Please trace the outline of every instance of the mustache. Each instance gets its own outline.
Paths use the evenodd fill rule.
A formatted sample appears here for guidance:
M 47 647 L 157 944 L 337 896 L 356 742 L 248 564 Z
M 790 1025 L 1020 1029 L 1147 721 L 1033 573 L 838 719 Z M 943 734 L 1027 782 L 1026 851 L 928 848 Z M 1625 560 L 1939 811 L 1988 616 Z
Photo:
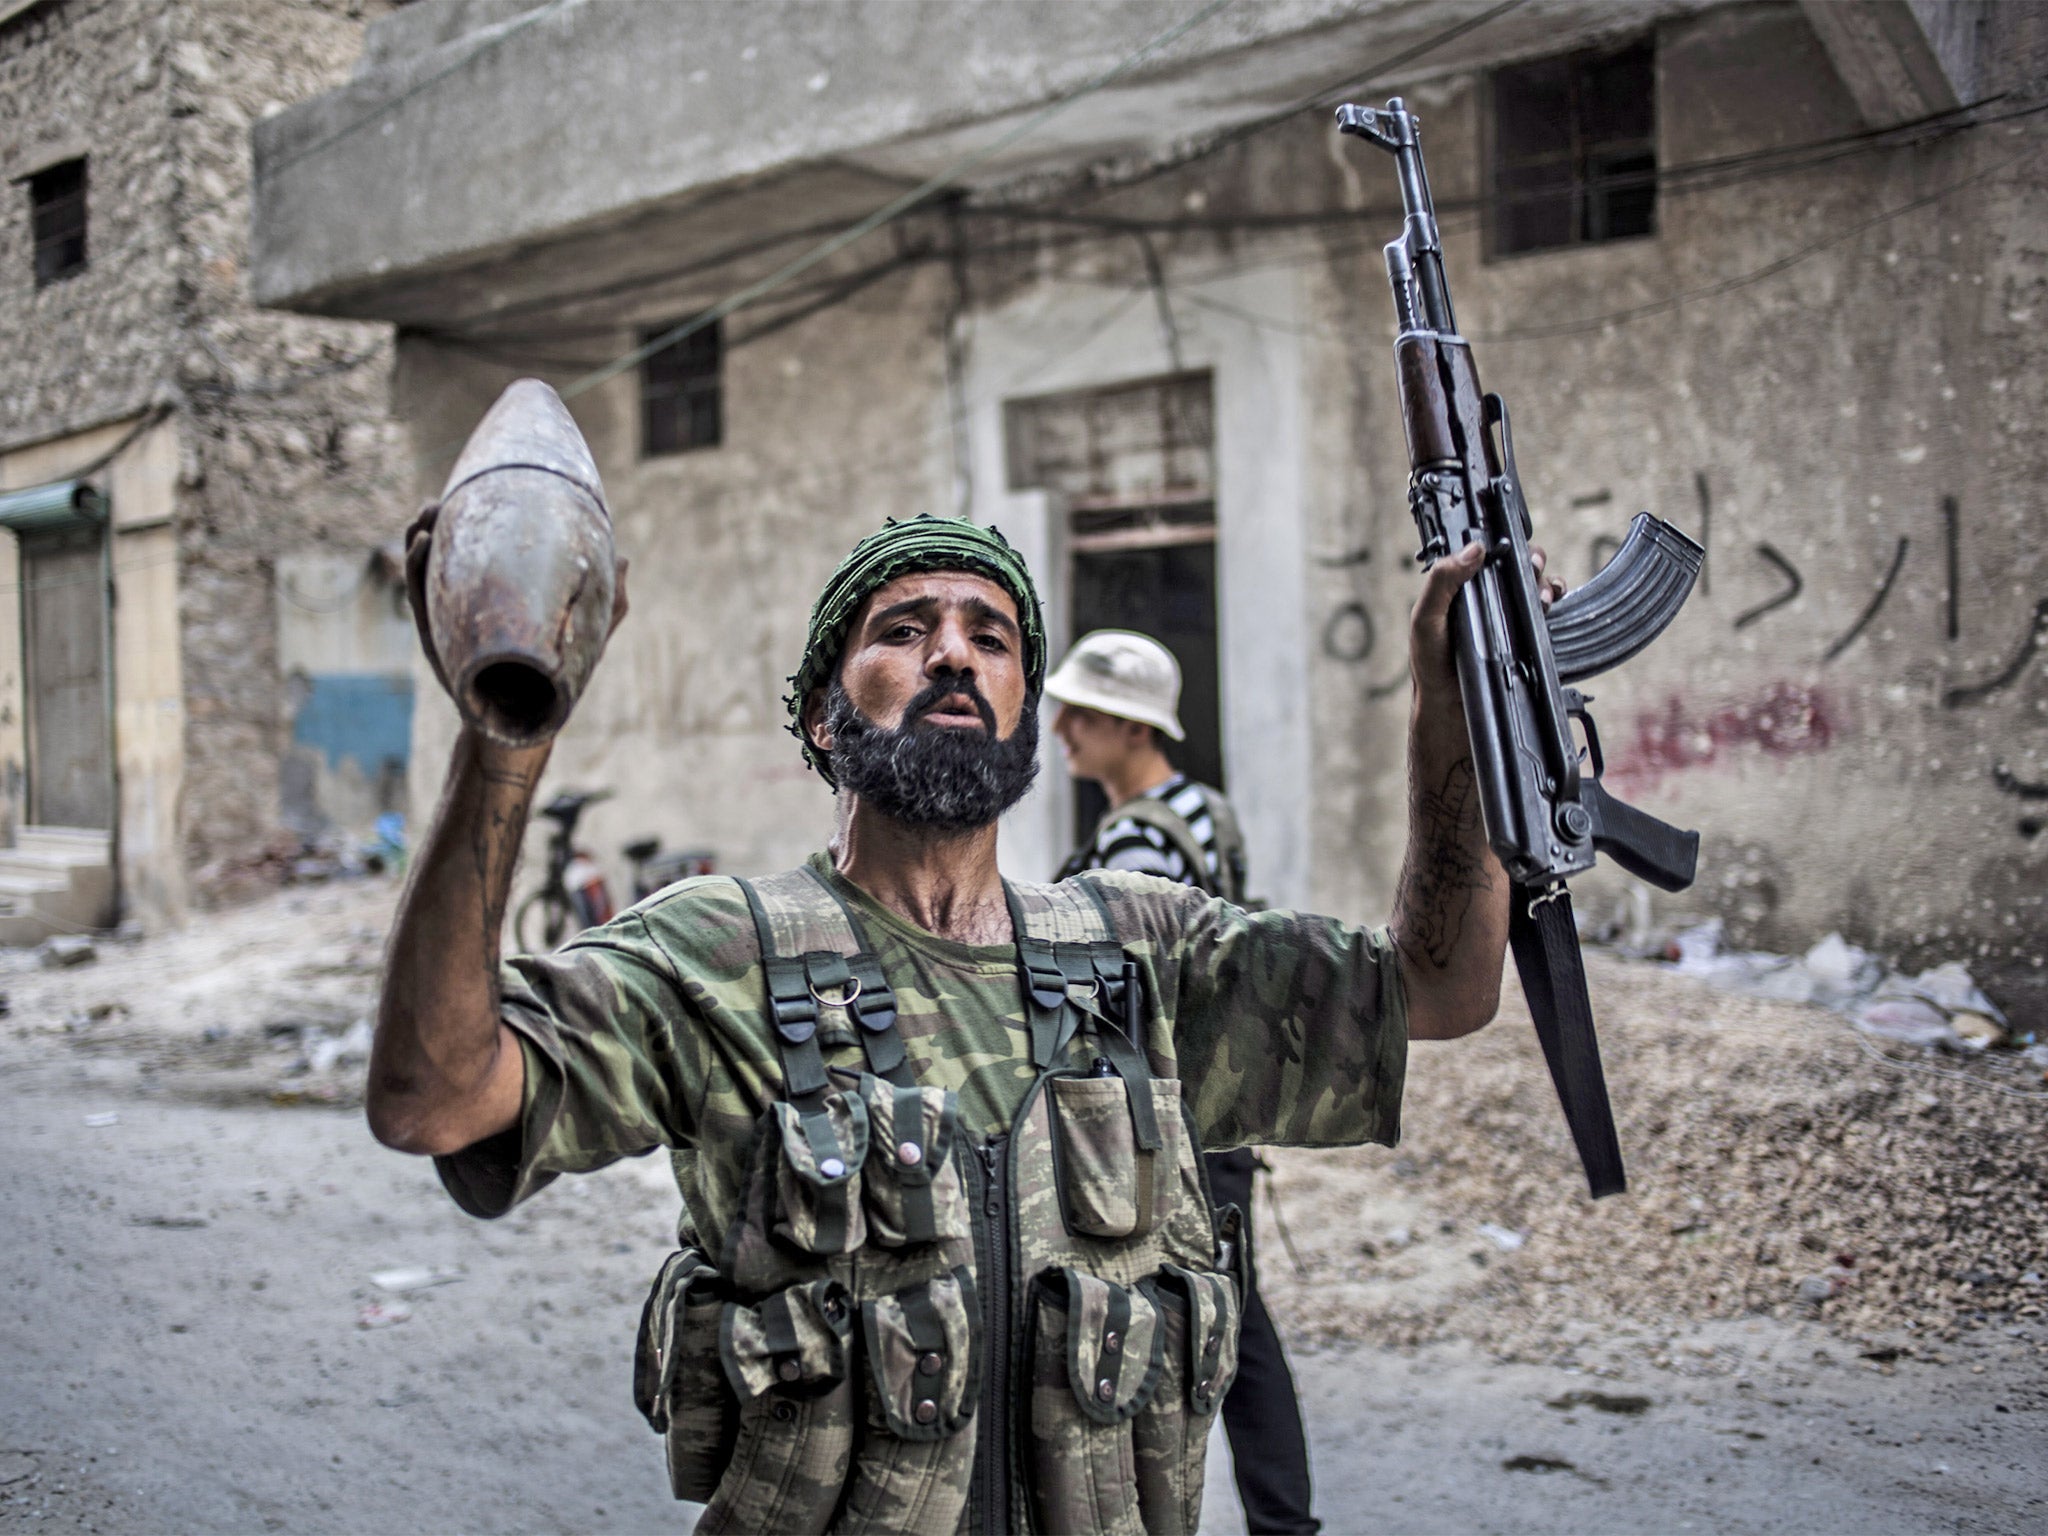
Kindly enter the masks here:
M 951 678 L 941 677 L 921 691 L 904 710 L 903 723 L 906 727 L 920 720 L 943 702 L 954 697 L 965 697 L 971 703 L 990 737 L 996 737 L 997 729 L 993 708 L 983 696 L 970 675 L 962 674 Z

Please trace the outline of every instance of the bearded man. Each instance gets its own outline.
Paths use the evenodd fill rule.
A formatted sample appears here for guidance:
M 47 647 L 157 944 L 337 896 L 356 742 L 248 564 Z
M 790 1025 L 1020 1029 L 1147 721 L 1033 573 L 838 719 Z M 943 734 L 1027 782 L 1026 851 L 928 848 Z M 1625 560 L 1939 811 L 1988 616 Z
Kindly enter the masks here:
M 679 1248 L 658 1275 L 643 1315 L 636 1397 L 665 1442 L 676 1495 L 708 1501 L 699 1531 L 1193 1531 L 1199 1522 L 1207 1432 L 1233 1373 L 1245 1254 L 1239 1212 L 1211 1209 L 1202 1149 L 1268 1143 L 1332 1146 L 1396 1140 L 1408 1039 L 1454 1039 L 1494 1015 L 1507 933 L 1507 889 L 1468 793 L 1469 754 L 1445 622 L 1452 595 L 1479 567 L 1477 545 L 1431 570 L 1412 618 L 1411 800 L 1416 809 L 1391 926 L 1372 930 L 1292 911 L 1252 913 L 1150 876 L 1094 871 L 1051 886 L 1006 882 L 996 867 L 996 818 L 1031 785 L 1046 643 L 1037 595 L 1022 561 L 994 530 L 923 516 L 886 526 L 857 545 L 819 595 L 789 704 L 805 757 L 838 792 L 832 844 L 797 869 L 753 881 L 711 876 L 674 885 L 552 955 L 498 960 L 505 901 L 547 748 L 503 749 L 464 729 L 391 938 L 366 1109 L 387 1145 L 435 1156 L 448 1191 L 471 1214 L 496 1217 L 552 1180 L 663 1146 L 673 1149 L 684 1208 Z

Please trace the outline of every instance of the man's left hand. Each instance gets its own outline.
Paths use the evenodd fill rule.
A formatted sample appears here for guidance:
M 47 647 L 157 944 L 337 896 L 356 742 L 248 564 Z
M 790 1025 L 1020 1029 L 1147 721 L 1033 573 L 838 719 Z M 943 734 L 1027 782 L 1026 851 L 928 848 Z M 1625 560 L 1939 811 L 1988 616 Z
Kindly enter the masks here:
M 1476 576 L 1483 563 L 1484 545 L 1475 541 L 1464 546 L 1460 551 L 1437 561 L 1426 575 L 1424 585 L 1411 614 L 1411 670 L 1418 707 L 1459 708 L 1461 698 L 1449 628 L 1449 614 L 1455 593 Z M 1540 546 L 1530 545 L 1530 562 L 1544 612 L 1567 590 L 1564 582 L 1546 576 L 1547 552 Z

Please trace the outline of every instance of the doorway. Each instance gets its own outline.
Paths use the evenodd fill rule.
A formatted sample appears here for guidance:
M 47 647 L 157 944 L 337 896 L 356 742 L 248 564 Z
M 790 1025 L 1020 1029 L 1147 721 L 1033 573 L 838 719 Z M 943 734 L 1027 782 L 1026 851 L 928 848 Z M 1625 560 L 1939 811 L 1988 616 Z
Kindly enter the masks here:
M 1182 669 L 1180 716 L 1187 740 L 1163 744 L 1177 769 L 1224 790 L 1218 637 L 1212 374 L 1205 370 L 1007 403 L 1005 425 L 1009 488 L 1052 490 L 1063 507 L 1067 629 L 1061 649 L 1095 628 L 1129 629 L 1150 635 L 1171 649 Z M 1076 845 L 1089 836 L 1107 804 L 1099 785 L 1083 781 L 1074 786 L 1072 837 Z
M 1183 674 L 1179 714 L 1187 739 L 1161 743 L 1177 770 L 1227 792 L 1222 758 L 1215 591 L 1215 548 L 1212 523 L 1207 539 L 1137 547 L 1074 547 L 1072 553 L 1069 643 L 1094 629 L 1111 628 L 1133 629 L 1157 639 L 1174 654 Z M 1074 834 L 1076 847 L 1092 833 L 1108 802 L 1095 781 L 1076 783 Z
M 95 524 L 74 524 L 21 532 L 20 543 L 28 783 L 27 821 L 33 825 L 112 830 L 113 785 L 108 656 L 107 580 L 103 529 Z

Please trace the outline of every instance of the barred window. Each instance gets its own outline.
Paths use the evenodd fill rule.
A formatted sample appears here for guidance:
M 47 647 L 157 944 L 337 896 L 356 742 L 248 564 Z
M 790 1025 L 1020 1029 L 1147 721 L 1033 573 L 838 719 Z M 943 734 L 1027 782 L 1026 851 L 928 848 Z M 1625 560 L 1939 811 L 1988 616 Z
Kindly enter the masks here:
M 648 356 L 640 366 L 644 457 L 718 446 L 722 440 L 722 323 L 713 322 Z M 640 344 L 645 345 L 674 328 L 673 324 L 644 332 Z
M 83 271 L 87 265 L 87 161 L 81 158 L 52 166 L 27 178 L 30 196 L 35 283 L 39 289 Z
M 1645 38 L 1618 49 L 1583 51 L 1497 70 L 1492 77 L 1492 191 L 1487 222 L 1489 254 L 1496 256 L 1654 235 L 1656 227 L 1655 60 L 1653 41 Z

